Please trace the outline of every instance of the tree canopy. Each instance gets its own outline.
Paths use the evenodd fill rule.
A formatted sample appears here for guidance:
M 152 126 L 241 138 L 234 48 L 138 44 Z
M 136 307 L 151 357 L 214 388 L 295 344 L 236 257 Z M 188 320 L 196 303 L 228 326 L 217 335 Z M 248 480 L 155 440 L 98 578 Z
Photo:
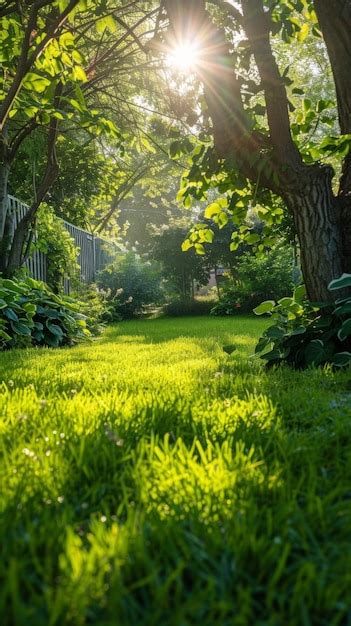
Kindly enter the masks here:
M 183 175 L 177 199 L 187 208 L 195 204 L 195 223 L 183 248 L 203 253 L 214 236 L 208 219 L 221 228 L 233 221 L 231 248 L 234 252 L 243 241 L 261 255 L 272 245 L 274 231 L 285 227 L 296 232 L 304 278 L 310 300 L 327 300 L 338 295 L 327 290 L 331 280 L 351 270 L 350 186 L 351 88 L 349 75 L 351 3 L 338 0 L 179 0 L 145 1 L 81 0 L 16 2 L 7 0 L 0 10 L 1 29 L 0 156 L 0 215 L 1 271 L 7 273 L 22 263 L 40 202 L 49 197 L 57 212 L 97 230 L 114 229 L 123 222 L 118 213 L 140 216 L 144 223 L 159 216 L 178 211 L 171 198 L 178 172 L 169 165 L 167 149 Z M 7 210 L 8 189 L 15 193 L 18 188 L 32 207 L 17 228 Z M 246 215 L 253 211 L 266 224 L 259 233 L 252 229 Z M 196 217 L 207 203 L 203 221 Z
M 292 216 L 300 246 L 302 267 L 309 297 L 315 300 L 328 300 L 331 295 L 327 288 L 330 281 L 350 269 L 350 201 L 350 78 L 345 71 L 350 54 L 351 3 L 334 0 L 242 0 L 234 3 L 220 0 L 191 2 L 166 0 L 163 4 L 164 23 L 168 25 L 162 36 L 163 47 L 197 45 L 193 68 L 202 86 L 204 98 L 200 101 L 205 130 L 193 142 L 178 136 L 173 152 L 189 154 L 189 169 L 183 179 L 182 195 L 186 202 L 203 198 L 212 186 L 222 193 L 220 200 L 210 208 L 211 217 L 225 221 L 229 213 L 245 230 L 244 218 L 250 206 L 257 204 L 263 207 L 261 214 L 270 225 L 285 210 Z M 296 49 L 305 50 L 309 46 L 310 65 L 317 77 L 306 82 L 293 67 L 282 65 L 290 55 L 296 58 Z M 323 87 L 316 91 L 316 83 L 328 84 L 332 74 L 336 91 L 329 94 Z M 327 82 L 319 67 L 321 58 L 328 61 Z M 333 182 L 335 160 L 340 173 L 339 184 Z M 201 244 L 203 233 L 190 239 L 191 246 Z M 334 125 L 334 111 L 338 114 L 338 124 Z

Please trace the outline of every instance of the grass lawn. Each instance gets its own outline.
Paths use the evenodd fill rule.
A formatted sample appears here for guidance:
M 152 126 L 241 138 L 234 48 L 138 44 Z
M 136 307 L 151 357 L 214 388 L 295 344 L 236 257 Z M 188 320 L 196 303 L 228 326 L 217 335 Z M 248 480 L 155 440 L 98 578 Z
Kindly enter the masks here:
M 28 350 L 0 354 L 1 532 L 0 623 L 4 626 L 54 626 L 91 624 L 102 626 L 346 626 L 351 624 L 351 375 L 328 370 L 297 373 L 285 369 L 266 374 L 257 360 L 248 359 L 266 320 L 239 317 L 234 319 L 187 318 L 128 322 L 109 328 L 96 343 L 66 350 Z M 238 349 L 230 358 L 220 347 L 233 342 Z

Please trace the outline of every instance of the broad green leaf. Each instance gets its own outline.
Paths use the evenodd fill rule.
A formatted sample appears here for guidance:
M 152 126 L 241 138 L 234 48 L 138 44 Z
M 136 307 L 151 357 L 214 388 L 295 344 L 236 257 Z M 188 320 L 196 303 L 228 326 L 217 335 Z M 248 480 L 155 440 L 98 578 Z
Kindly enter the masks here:
M 338 332 L 338 338 L 339 338 L 341 342 L 348 338 L 351 334 L 351 318 L 344 321 L 339 331 Z
M 272 300 L 268 300 L 270 301 L 265 301 L 261 303 L 258 307 L 256 307 L 253 311 L 256 315 L 260 315 L 271 312 L 274 308 L 276 303 Z
M 34 92 L 43 93 L 48 86 L 50 85 L 50 81 L 46 78 L 30 71 L 29 73 L 27 73 L 23 82 L 23 86 L 28 89 Z
M 29 326 L 28 326 L 20 320 L 18 321 L 11 321 L 11 326 L 15 333 L 21 335 L 26 336 L 30 336 L 31 334 L 31 330 Z
M 319 365 L 329 360 L 332 355 L 332 350 L 330 346 L 319 339 L 311 341 L 307 346 L 305 350 L 305 357 L 307 365 Z
M 213 202 L 205 209 L 204 216 L 207 219 L 211 219 L 216 215 L 222 212 L 222 208 L 218 202 Z
M 14 321 L 18 321 L 18 316 L 12 308 L 9 307 L 4 310 L 4 315 L 10 320 Z
M 102 33 L 106 30 L 107 30 L 113 33 L 117 31 L 117 26 L 115 20 L 112 15 L 108 15 L 108 16 L 103 17 L 96 22 L 96 28 L 97 32 L 101 34 Z
M 258 234 L 252 233 L 254 234 L 250 234 L 245 237 L 245 242 L 249 244 L 250 245 L 252 245 L 260 241 L 260 237 Z
M 291 336 L 296 336 L 301 335 L 305 333 L 306 333 L 306 327 L 302 325 L 301 325 L 297 327 L 292 331 Z
M 294 300 L 299 303 L 303 302 L 305 300 L 306 296 L 306 290 L 305 285 L 301 285 L 297 287 L 294 292 Z
M 336 315 L 346 315 L 351 314 L 351 298 L 349 299 L 344 301 L 341 305 L 336 307 L 335 312 Z
M 185 252 L 192 248 L 193 246 L 193 245 L 188 239 L 183 242 L 181 248 L 182 246 L 182 251 Z
M 87 82 L 88 79 L 86 74 L 84 70 L 81 66 L 77 65 L 73 68 L 73 76 L 75 80 L 82 82 Z
M 278 300 L 278 304 L 283 308 L 288 308 L 294 303 L 294 299 L 289 297 L 285 297 Z
M 348 366 L 351 362 L 351 353 L 346 351 L 342 352 L 336 353 L 331 361 L 332 364 L 337 367 L 344 367 Z
M 285 333 L 284 329 L 276 325 L 272 325 L 272 326 L 265 330 L 265 336 L 269 337 L 271 339 L 281 339 L 284 337 Z
M 196 253 L 200 255 L 205 255 L 205 249 L 203 245 L 199 243 L 195 243 L 195 245 L 194 245 Z
M 351 274 L 344 273 L 341 277 L 330 282 L 328 289 L 331 291 L 342 289 L 349 287 L 351 287 Z
M 51 333 L 59 338 L 63 336 L 63 332 L 61 327 L 55 324 L 53 324 L 48 321 L 46 322 L 46 326 Z

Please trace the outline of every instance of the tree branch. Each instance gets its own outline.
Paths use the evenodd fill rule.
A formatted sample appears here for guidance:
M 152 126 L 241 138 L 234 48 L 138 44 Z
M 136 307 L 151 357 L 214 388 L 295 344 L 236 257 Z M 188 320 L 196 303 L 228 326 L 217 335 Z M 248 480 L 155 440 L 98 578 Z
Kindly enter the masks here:
M 19 92 L 26 74 L 33 66 L 50 41 L 53 39 L 59 29 L 64 23 L 68 16 L 80 0 L 71 0 L 65 9 L 59 16 L 48 30 L 46 35 L 29 57 L 31 36 L 36 27 L 37 18 L 39 10 L 43 7 L 52 4 L 52 0 L 37 0 L 32 6 L 24 36 L 20 55 L 15 76 L 1 107 L 0 112 L 0 133 L 3 128 L 13 104 L 13 103 Z
M 259 72 L 262 86 L 264 90 L 270 136 L 275 157 L 280 164 L 287 164 L 294 168 L 298 168 L 303 164 L 299 151 L 292 139 L 290 124 L 287 93 L 279 69 L 270 44 L 270 27 L 269 18 L 263 9 L 263 0 L 242 0 L 244 20 L 244 26 Z

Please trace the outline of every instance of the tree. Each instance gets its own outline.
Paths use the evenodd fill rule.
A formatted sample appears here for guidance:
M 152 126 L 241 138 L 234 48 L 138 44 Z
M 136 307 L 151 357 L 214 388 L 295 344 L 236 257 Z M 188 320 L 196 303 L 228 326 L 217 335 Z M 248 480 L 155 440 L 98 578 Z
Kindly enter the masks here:
M 194 250 L 190 250 L 184 254 L 182 251 L 182 244 L 186 236 L 188 230 L 188 226 L 181 223 L 180 219 L 170 224 L 161 228 L 155 233 L 153 245 L 148 254 L 148 258 L 154 260 L 158 261 L 162 264 L 164 278 L 170 282 L 171 287 L 175 288 L 175 291 L 184 298 L 190 298 L 194 296 L 194 281 L 201 285 L 205 285 L 209 281 L 210 269 L 206 257 L 197 255 Z
M 140 3 L 120 0 L 117 4 L 111 0 L 62 0 L 37 0 L 27 3 L 8 0 L 0 11 L 1 43 L 0 71 L 2 76 L 0 92 L 0 271 L 10 276 L 25 260 L 38 209 L 59 174 L 57 142 L 60 136 L 68 135 L 79 129 L 89 137 L 107 134 L 115 141 L 114 150 L 123 142 L 123 105 L 114 105 L 120 119 L 112 123 L 108 114 L 111 107 L 111 96 L 129 80 L 127 75 L 139 67 L 135 57 L 143 48 L 141 28 L 153 14 Z M 7 198 L 9 176 L 24 142 L 34 133 L 43 135 L 46 154 L 41 160 L 42 169 L 39 183 L 33 190 L 33 198 L 27 213 L 16 225 L 15 216 L 9 213 Z
M 328 289 L 328 284 L 344 272 L 351 273 L 351 156 L 350 152 L 351 126 L 351 76 L 348 70 L 351 60 L 351 2 L 336 0 L 239 0 L 234 3 L 224 0 L 165 0 L 162 4 L 160 21 L 169 19 L 168 31 L 163 37 L 163 45 L 167 47 L 196 35 L 199 47 L 196 70 L 203 88 L 204 104 L 211 121 L 209 132 L 213 139 L 213 145 L 205 140 L 193 155 L 192 167 L 185 178 L 183 197 L 193 196 L 198 199 L 210 185 L 209 178 L 226 193 L 229 208 L 237 218 L 250 197 L 269 208 L 273 196 L 281 198 L 287 211 L 292 215 L 300 247 L 302 269 L 309 299 L 316 301 L 327 301 L 334 297 Z M 327 119 L 334 104 L 320 98 L 314 111 L 310 99 L 305 97 L 303 84 L 292 83 L 288 68 L 281 68 L 274 51 L 282 41 L 290 46 L 301 45 L 306 37 L 323 37 L 334 79 L 339 125 L 339 134 L 321 138 L 318 128 L 319 122 Z M 338 157 L 341 172 L 338 186 L 333 184 L 334 170 L 326 160 L 328 156 Z

